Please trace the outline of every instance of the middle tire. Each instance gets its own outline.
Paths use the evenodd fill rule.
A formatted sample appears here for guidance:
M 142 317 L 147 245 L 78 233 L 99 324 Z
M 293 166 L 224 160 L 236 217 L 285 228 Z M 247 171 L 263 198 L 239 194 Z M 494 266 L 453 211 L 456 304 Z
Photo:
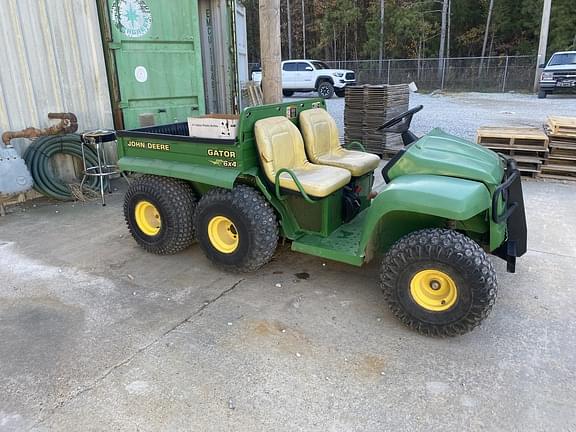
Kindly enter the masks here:
M 239 185 L 230 190 L 216 188 L 209 191 L 201 198 L 196 212 L 195 225 L 199 243 L 207 257 L 216 264 L 227 270 L 242 272 L 254 271 L 270 261 L 276 249 L 278 241 L 278 225 L 276 216 L 271 206 L 259 192 L 247 185 Z

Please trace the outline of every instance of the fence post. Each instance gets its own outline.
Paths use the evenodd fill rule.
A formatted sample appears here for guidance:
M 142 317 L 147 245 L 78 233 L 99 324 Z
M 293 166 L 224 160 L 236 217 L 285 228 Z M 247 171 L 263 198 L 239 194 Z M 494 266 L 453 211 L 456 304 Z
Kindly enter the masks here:
M 445 89 L 444 88 L 445 83 L 446 65 L 446 58 L 443 58 L 442 61 L 442 67 L 441 86 L 441 90 Z
M 390 82 L 390 73 L 391 61 L 392 60 L 388 59 L 387 76 L 387 83 L 389 86 Z
M 503 79 L 502 92 L 505 92 L 506 86 L 507 77 L 508 71 L 509 61 L 509 57 L 507 54 L 506 59 L 505 66 L 504 75 Z

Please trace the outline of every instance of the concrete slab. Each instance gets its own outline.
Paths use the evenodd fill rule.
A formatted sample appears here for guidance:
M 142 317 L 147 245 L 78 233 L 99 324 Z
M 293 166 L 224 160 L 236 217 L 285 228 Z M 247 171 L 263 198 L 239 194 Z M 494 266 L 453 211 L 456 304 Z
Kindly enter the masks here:
M 576 306 L 576 218 L 576 184 L 525 181 L 530 252 L 519 262 L 517 275 L 506 274 L 504 264 L 496 260 L 500 285 L 499 297 L 492 313 L 482 326 L 464 337 L 437 340 L 420 336 L 403 327 L 389 312 L 378 290 L 378 263 L 359 269 L 293 253 L 282 246 L 271 263 L 252 275 L 222 273 L 205 259 L 196 245 L 178 256 L 160 257 L 146 254 L 129 238 L 121 213 L 121 194 L 115 194 L 104 209 L 97 204 L 41 204 L 0 219 L 0 431 L 105 430 L 330 431 L 575 430 L 576 326 L 573 317 Z

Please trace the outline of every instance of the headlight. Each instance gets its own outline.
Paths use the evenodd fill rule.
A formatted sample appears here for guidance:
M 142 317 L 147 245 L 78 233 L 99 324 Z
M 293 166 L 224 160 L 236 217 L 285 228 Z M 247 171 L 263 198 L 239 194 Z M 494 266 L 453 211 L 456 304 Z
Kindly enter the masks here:
M 333 73 L 334 76 L 339 77 L 339 78 L 344 76 L 344 73 L 340 72 L 337 72 Z
M 554 74 L 551 72 L 543 72 L 541 76 L 541 80 L 543 81 L 554 80 Z

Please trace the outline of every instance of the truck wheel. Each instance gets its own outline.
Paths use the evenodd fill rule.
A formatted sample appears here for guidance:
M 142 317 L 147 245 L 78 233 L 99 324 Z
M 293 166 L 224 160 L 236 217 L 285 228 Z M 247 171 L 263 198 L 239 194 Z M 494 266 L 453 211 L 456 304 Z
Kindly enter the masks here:
M 278 225 L 275 213 L 270 205 L 258 191 L 246 185 L 239 185 L 231 190 L 216 188 L 208 191 L 200 200 L 196 214 L 196 226 L 199 243 L 208 258 L 216 264 L 227 270 L 245 272 L 256 270 L 271 260 L 276 249 L 278 241 Z
M 341 89 L 343 90 L 335 90 L 335 94 L 339 97 L 341 97 L 339 98 L 345 97 L 345 89 Z
M 539 90 L 538 95 L 538 99 L 546 99 L 547 95 L 547 92 L 543 90 Z
M 331 99 L 334 94 L 334 88 L 332 84 L 328 81 L 324 81 L 319 84 L 319 85 L 317 90 L 320 97 L 326 99 Z
M 383 259 L 381 273 L 381 286 L 388 303 L 394 314 L 404 323 L 421 334 L 435 336 L 453 336 L 467 333 L 480 324 L 488 315 L 495 301 L 497 290 L 496 274 L 491 262 L 479 245 L 463 234 L 446 229 L 425 229 L 410 234 L 400 239 L 388 252 Z
M 294 92 L 295 91 L 287 90 L 283 90 L 283 92 L 282 92 L 284 97 L 289 97 L 293 96 Z
M 162 255 L 168 255 L 177 253 L 189 247 L 193 242 L 195 238 L 193 219 L 196 206 L 196 200 L 193 190 L 187 182 L 172 178 L 158 176 L 146 175 L 131 183 L 125 196 L 124 205 L 124 214 L 130 232 L 138 244 L 149 252 Z

